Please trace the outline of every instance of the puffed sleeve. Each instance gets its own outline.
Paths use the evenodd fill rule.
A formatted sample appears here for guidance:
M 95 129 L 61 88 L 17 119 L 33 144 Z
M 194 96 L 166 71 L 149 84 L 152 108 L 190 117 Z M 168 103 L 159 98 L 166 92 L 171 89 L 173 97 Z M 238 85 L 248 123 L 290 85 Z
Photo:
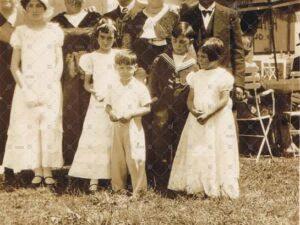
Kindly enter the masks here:
M 80 57 L 79 61 L 79 65 L 82 70 L 87 74 L 92 75 L 93 73 L 93 65 L 91 57 L 91 54 L 89 53 L 87 54 L 85 54 Z
M 140 100 L 140 104 L 141 106 L 145 106 L 150 103 L 151 103 L 151 97 L 148 89 L 145 85 L 141 83 L 140 87 L 139 96 Z
M 22 28 L 20 27 L 16 27 L 16 28 L 13 32 L 10 39 L 10 45 L 14 48 L 21 48 L 22 44 L 22 36 L 21 31 L 22 33 Z
M 192 71 L 192 72 L 189 73 L 186 78 L 187 83 L 192 89 L 193 87 L 195 74 L 196 73 Z
M 218 84 L 219 88 L 218 88 L 220 92 L 225 91 L 231 91 L 233 88 L 234 83 L 234 79 L 233 75 L 226 70 L 225 69 L 223 70 L 222 71 L 218 80 Z

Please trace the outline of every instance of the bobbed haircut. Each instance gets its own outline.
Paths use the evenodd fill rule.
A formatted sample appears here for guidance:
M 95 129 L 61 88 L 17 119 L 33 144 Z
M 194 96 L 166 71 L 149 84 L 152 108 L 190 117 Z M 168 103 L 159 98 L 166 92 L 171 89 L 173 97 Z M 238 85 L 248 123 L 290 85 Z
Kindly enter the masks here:
M 136 65 L 137 63 L 137 58 L 136 54 L 129 50 L 122 50 L 116 54 L 115 59 L 115 64 L 118 65 L 124 64 L 127 65 Z
M 189 23 L 185 22 L 180 22 L 173 28 L 172 33 L 172 37 L 177 38 L 182 35 L 182 36 L 186 37 L 191 40 L 195 38 L 195 33 L 192 27 Z
M 207 54 L 208 58 L 210 62 L 218 60 L 220 60 L 223 55 L 224 51 L 224 44 L 222 40 L 218 38 L 214 37 L 213 37 L 206 40 L 203 45 L 200 49 L 203 53 Z

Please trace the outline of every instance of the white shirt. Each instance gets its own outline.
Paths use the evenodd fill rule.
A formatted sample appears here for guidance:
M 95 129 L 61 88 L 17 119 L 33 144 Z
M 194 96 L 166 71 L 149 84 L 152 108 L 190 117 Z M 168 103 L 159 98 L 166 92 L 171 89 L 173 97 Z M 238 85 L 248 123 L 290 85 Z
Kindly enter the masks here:
M 78 27 L 81 22 L 85 17 L 85 16 L 89 13 L 84 10 L 82 10 L 78 13 L 74 14 L 65 14 L 65 16 L 70 23 L 75 27 Z
M 205 11 L 211 11 L 213 12 L 209 15 L 208 13 L 205 17 L 201 12 L 203 20 L 206 31 L 207 29 L 209 24 L 213 16 L 215 8 L 215 4 L 216 5 L 214 1 L 208 8 L 203 7 L 199 2 L 199 8 L 202 13 L 203 9 Z

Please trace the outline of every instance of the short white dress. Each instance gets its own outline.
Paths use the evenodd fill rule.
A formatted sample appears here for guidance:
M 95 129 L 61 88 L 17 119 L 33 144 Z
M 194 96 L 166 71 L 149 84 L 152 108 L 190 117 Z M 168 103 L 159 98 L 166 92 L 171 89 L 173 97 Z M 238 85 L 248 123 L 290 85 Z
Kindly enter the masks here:
M 97 101 L 93 94 L 91 96 L 90 101 L 83 127 L 77 150 L 69 173 L 69 176 L 90 179 L 111 179 L 110 170 L 110 159 L 112 140 L 112 124 L 107 113 L 106 114 L 104 100 L 101 102 Z M 114 69 L 114 58 L 118 50 L 113 49 L 107 54 L 96 52 L 88 53 L 82 56 L 79 61 L 80 67 L 84 70 L 86 74 L 91 74 L 93 81 L 93 87 L 100 99 L 105 99 L 109 89 L 119 76 Z
M 61 74 L 57 71 L 56 64 L 56 49 L 62 47 L 64 38 L 64 34 L 61 28 L 57 25 L 53 23 L 48 23 L 45 27 L 38 30 L 34 30 L 25 25 L 18 26 L 11 36 L 11 45 L 15 48 L 20 48 L 21 52 L 21 65 L 22 79 L 25 84 L 22 89 L 17 85 L 14 91 L 8 135 L 3 163 L 4 167 L 10 168 L 17 172 L 28 169 L 34 169 L 42 167 L 52 167 L 59 168 L 63 166 L 62 145 L 62 101 Z M 39 107 L 31 107 L 26 103 L 28 99 L 26 93 L 31 93 L 39 104 Z
M 226 106 L 218 112 L 203 125 L 200 124 L 194 116 L 190 113 L 184 128 L 172 167 L 168 188 L 177 191 L 186 191 L 187 193 L 194 194 L 204 192 L 209 196 L 213 197 L 222 196 L 228 196 L 236 199 L 239 195 L 239 187 L 238 183 L 239 173 L 239 159 L 237 137 L 232 109 L 232 100 L 230 99 Z M 220 98 L 220 93 L 225 90 L 230 90 L 233 88 L 234 78 L 229 72 L 222 68 L 218 68 L 211 70 L 201 70 L 195 73 L 190 73 L 187 78 L 187 82 L 194 90 L 194 105 L 196 109 L 206 112 L 213 110 Z

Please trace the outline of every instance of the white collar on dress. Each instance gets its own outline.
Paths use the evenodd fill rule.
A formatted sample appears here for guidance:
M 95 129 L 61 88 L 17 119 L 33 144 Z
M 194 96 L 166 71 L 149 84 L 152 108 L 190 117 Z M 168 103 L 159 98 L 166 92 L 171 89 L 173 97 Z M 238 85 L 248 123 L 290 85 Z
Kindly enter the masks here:
M 8 22 L 13 26 L 17 25 L 16 24 L 18 12 L 17 13 L 17 9 L 16 6 L 13 10 L 13 11 L 7 18 L 6 16 L 2 14 L 5 18 L 7 21 Z

